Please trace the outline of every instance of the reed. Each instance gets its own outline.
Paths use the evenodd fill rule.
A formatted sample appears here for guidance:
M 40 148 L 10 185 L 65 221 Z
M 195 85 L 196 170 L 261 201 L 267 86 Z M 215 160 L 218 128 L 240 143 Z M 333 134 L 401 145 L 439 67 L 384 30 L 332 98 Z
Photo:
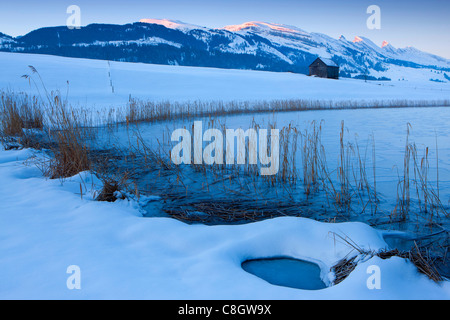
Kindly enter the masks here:
M 154 170 L 163 173 L 175 172 L 176 182 L 182 185 L 187 196 L 189 189 L 189 183 L 183 169 L 172 164 L 166 141 L 158 142 L 158 148 L 148 146 L 140 131 L 140 124 L 144 122 L 170 121 L 209 117 L 207 127 L 220 129 L 225 134 L 225 125 L 218 120 L 219 116 L 275 112 L 394 107 L 401 108 L 428 105 L 450 105 L 449 101 L 432 102 L 392 101 L 345 101 L 295 100 L 211 102 L 151 102 L 130 98 L 126 108 L 111 108 L 105 113 L 77 108 L 71 108 L 59 92 L 48 92 L 36 68 L 29 67 L 33 75 L 25 77 L 40 88 L 38 98 L 10 92 L 2 92 L 1 117 L 1 131 L 3 139 L 17 137 L 23 142 L 32 128 L 40 131 L 50 143 L 46 145 L 52 154 L 44 167 L 46 174 L 52 178 L 65 178 L 86 170 L 93 170 L 91 142 L 95 140 L 98 124 L 104 124 L 111 133 L 123 124 L 127 127 L 129 147 L 127 156 L 134 172 L 139 172 L 135 159 L 142 158 L 146 170 Z M 241 193 L 245 192 L 264 197 L 261 187 L 261 181 L 278 196 L 285 195 L 291 200 L 296 198 L 295 191 L 298 186 L 302 187 L 307 200 L 322 199 L 319 195 L 325 195 L 329 206 L 335 210 L 336 215 L 353 212 L 364 213 L 370 206 L 372 214 L 379 210 L 376 171 L 375 139 L 372 135 L 372 180 L 366 160 L 370 147 L 369 140 L 365 152 L 360 147 L 356 138 L 353 143 L 348 139 L 344 122 L 336 134 L 339 138 L 337 166 L 331 168 L 322 141 L 322 123 L 312 122 L 310 127 L 302 130 L 290 124 L 280 130 L 280 170 L 276 175 L 261 177 L 258 170 L 262 165 L 250 165 L 248 148 L 236 156 L 245 159 L 245 164 L 215 164 L 210 166 L 205 164 L 193 166 L 195 172 L 201 174 L 204 189 L 208 194 L 214 186 L 222 184 L 227 192 Z M 422 213 L 431 221 L 438 215 L 448 216 L 440 199 L 439 185 L 438 150 L 436 140 L 437 181 L 435 186 L 430 184 L 430 148 L 425 148 L 423 157 L 419 157 L 417 148 L 409 139 L 412 126 L 407 124 L 403 171 L 399 176 L 396 207 L 391 213 L 391 218 L 405 220 L 410 217 L 412 199 L 410 194 L 415 191 L 415 199 Z M 261 127 L 253 120 L 250 128 L 257 130 Z M 276 124 L 269 124 L 269 128 L 275 128 Z

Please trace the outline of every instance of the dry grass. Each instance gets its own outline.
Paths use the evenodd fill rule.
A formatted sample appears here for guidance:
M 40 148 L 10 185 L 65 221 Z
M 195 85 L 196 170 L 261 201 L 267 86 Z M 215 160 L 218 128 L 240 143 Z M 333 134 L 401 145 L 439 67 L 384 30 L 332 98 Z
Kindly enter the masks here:
M 20 136 L 24 134 L 23 129 L 43 129 L 43 114 L 41 109 L 35 98 L 31 99 L 26 94 L 14 95 L 9 92 L 1 92 L 1 107 L 0 111 L 1 117 L 0 117 L 2 132 L 3 135 L 12 136 Z
M 415 241 L 413 247 L 409 250 L 405 251 L 401 251 L 397 249 L 389 249 L 381 250 L 377 252 L 364 250 L 361 248 L 349 238 L 333 233 L 335 239 L 349 246 L 353 250 L 355 250 L 358 254 L 350 258 L 346 257 L 342 259 L 334 266 L 330 270 L 335 276 L 334 285 L 338 284 L 348 277 L 352 271 L 356 268 L 359 262 L 367 260 L 375 256 L 384 260 L 396 257 L 407 259 L 416 266 L 419 272 L 425 275 L 430 279 L 436 282 L 444 281 L 442 277 L 437 270 L 435 263 L 437 259 L 429 251 L 426 246 L 419 247 L 419 246 Z
M 414 264 L 419 272 L 425 275 L 430 279 L 436 282 L 440 282 L 444 280 L 437 270 L 435 264 L 436 258 L 433 257 L 426 248 L 419 248 L 416 243 L 415 247 L 408 251 L 401 251 L 397 249 L 389 250 L 384 250 L 376 253 L 370 252 L 363 252 L 362 255 L 366 258 L 369 256 L 376 256 L 385 260 L 394 257 L 398 257 L 409 260 L 410 262 Z M 345 258 L 339 261 L 331 270 L 335 276 L 334 285 L 338 284 L 347 278 L 350 274 L 357 267 L 360 256 L 356 256 L 351 258 Z
M 39 142 L 35 139 L 33 131 L 30 129 L 42 130 L 44 126 L 44 117 L 41 107 L 36 98 L 31 98 L 24 94 L 16 95 L 10 92 L 0 92 L 1 97 L 0 116 L 0 133 L 1 139 L 7 148 L 12 146 L 12 144 L 18 147 L 36 147 Z
M 414 247 L 408 251 L 399 251 L 398 249 L 382 251 L 375 255 L 383 259 L 388 259 L 392 257 L 398 257 L 407 259 L 411 261 L 417 268 L 420 273 L 424 274 L 437 283 L 444 280 L 437 270 L 435 263 L 435 259 L 426 248 L 420 248 L 416 242 Z
M 345 258 L 339 261 L 331 270 L 334 273 L 335 277 L 334 282 L 333 280 L 333 285 L 336 285 L 340 283 L 348 277 L 354 270 L 357 266 L 358 264 L 356 261 L 358 257 L 356 255 L 355 257 L 349 258 Z
M 84 112 L 76 112 L 67 106 L 67 102 L 62 99 L 60 94 L 56 92 L 48 92 L 39 74 L 35 68 L 31 66 L 32 76 L 26 75 L 24 77 L 35 84 L 39 91 L 38 83 L 33 78 L 37 77 L 41 82 L 41 89 L 46 97 L 30 98 L 24 94 L 16 94 L 9 92 L 2 92 L 1 129 L 3 139 L 14 139 L 25 147 L 32 147 L 39 148 L 42 141 L 48 141 L 44 146 L 51 150 L 53 157 L 41 164 L 42 171 L 51 178 L 65 178 L 90 169 L 89 152 L 87 145 L 90 131 L 85 126 L 87 117 L 79 118 Z M 23 129 L 36 129 L 40 134 L 35 133 Z
M 91 162 L 89 158 L 89 149 L 87 142 L 90 137 L 90 132 L 84 127 L 80 125 L 77 116 L 55 95 L 51 108 L 52 125 L 55 129 L 50 131 L 50 136 L 52 140 L 56 142 L 56 146 L 53 150 L 54 159 L 50 162 L 49 171 L 50 178 L 63 178 L 72 176 L 83 171 L 90 170 L 91 166 Z
M 206 200 L 199 202 L 189 202 L 183 205 L 178 205 L 170 206 L 164 210 L 168 214 L 172 217 L 185 222 L 218 223 L 245 223 L 249 221 L 259 221 L 281 216 L 303 216 L 302 211 L 297 204 L 291 202 L 269 201 L 258 202 L 254 200 L 249 200 L 238 199 L 234 200 Z
M 303 175 L 303 183 L 305 190 L 306 195 L 309 197 L 310 194 L 316 192 L 319 186 L 320 174 L 319 170 L 320 166 L 319 164 L 321 152 L 321 146 L 320 142 L 321 140 L 322 122 L 318 126 L 314 120 L 312 123 L 312 132 L 307 130 L 301 135 L 301 139 Z
M 427 217 L 429 223 L 433 223 L 433 218 L 439 216 L 449 217 L 449 214 L 440 199 L 439 184 L 438 148 L 436 140 L 436 189 L 431 185 L 429 177 L 429 170 L 430 166 L 429 161 L 429 147 L 425 147 L 422 157 L 420 156 L 417 145 L 409 141 L 410 131 L 412 128 L 411 124 L 407 123 L 407 134 L 403 165 L 403 174 L 398 176 L 397 199 L 397 204 L 391 215 L 392 219 L 399 219 L 405 221 L 411 214 L 411 195 L 415 190 L 415 197 L 418 207 L 418 211 L 415 211 L 416 216 L 421 214 Z
M 48 174 L 52 179 L 59 178 L 64 178 L 73 176 L 80 172 L 90 170 L 91 166 L 91 163 L 89 159 L 89 151 L 87 146 L 72 132 L 65 131 L 61 131 L 54 134 L 57 142 L 57 146 L 53 151 L 54 158 L 49 163 Z
M 147 101 L 131 98 L 125 110 L 118 109 L 113 111 L 114 115 L 109 112 L 108 118 L 127 123 L 148 122 L 152 122 L 172 120 L 187 120 L 202 117 L 218 117 L 228 115 L 236 115 L 266 113 L 324 110 L 334 109 L 338 110 L 343 109 L 391 108 L 429 107 L 442 106 L 450 106 L 450 100 L 423 101 L 393 100 L 366 101 L 362 100 L 358 101 L 350 100 L 345 101 L 315 100 L 307 100 L 297 99 L 262 101 L 232 101 L 228 102 L 218 101 L 207 101 L 171 102 L 167 101 L 159 102 Z
M 315 194 L 320 191 L 325 192 L 328 200 L 328 204 L 334 208 L 338 214 L 344 212 L 350 213 L 355 208 L 362 208 L 361 213 L 365 212 L 370 207 L 372 212 L 376 211 L 378 201 L 376 190 L 375 151 L 374 139 L 372 148 L 373 170 L 373 178 L 372 183 L 368 177 L 366 166 L 366 160 L 369 144 L 367 145 L 364 155 L 362 155 L 357 139 L 353 142 L 348 141 L 345 137 L 345 129 L 343 121 L 339 135 L 339 146 L 338 163 L 335 168 L 330 168 L 327 160 L 325 147 L 323 145 L 321 140 L 322 132 L 322 124 L 318 125 L 313 121 L 309 128 L 304 130 L 301 146 L 302 148 L 303 182 L 306 195 Z
M 119 179 L 109 176 L 104 176 L 100 178 L 103 182 L 103 186 L 99 194 L 96 198 L 96 201 L 114 202 L 119 199 L 124 199 L 125 195 L 124 193 L 129 183 L 128 180 L 128 176 L 126 173 Z

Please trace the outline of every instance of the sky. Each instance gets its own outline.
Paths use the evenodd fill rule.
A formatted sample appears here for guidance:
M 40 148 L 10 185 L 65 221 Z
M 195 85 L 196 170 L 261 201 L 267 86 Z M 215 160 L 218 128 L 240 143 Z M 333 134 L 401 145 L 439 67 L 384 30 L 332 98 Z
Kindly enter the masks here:
M 37 28 L 65 25 L 68 17 L 67 8 L 71 5 L 78 5 L 81 10 L 81 24 L 101 23 L 122 24 L 137 22 L 141 19 L 148 18 L 171 19 L 212 28 L 217 28 L 252 21 L 260 21 L 292 25 L 309 32 L 321 32 L 337 39 L 342 35 L 350 40 L 357 36 L 367 37 L 379 45 L 385 40 L 397 48 L 412 46 L 424 51 L 436 54 L 450 59 L 450 0 L 307 0 L 225 0 L 218 1 L 196 0 L 130 0 L 126 1 L 104 0 L 16 0 L 12 1 L 0 0 L 0 32 L 13 36 L 23 35 Z M 371 5 L 378 5 L 381 10 L 381 29 L 370 30 L 367 26 L 367 20 L 370 16 L 366 10 Z

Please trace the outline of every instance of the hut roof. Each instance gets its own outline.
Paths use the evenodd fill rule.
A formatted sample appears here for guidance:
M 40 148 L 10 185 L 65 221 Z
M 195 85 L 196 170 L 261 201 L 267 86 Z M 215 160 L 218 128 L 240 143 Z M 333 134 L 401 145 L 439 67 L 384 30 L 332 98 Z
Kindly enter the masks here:
M 339 67 L 335 62 L 330 59 L 324 58 L 317 58 L 319 59 L 328 66 L 331 67 Z

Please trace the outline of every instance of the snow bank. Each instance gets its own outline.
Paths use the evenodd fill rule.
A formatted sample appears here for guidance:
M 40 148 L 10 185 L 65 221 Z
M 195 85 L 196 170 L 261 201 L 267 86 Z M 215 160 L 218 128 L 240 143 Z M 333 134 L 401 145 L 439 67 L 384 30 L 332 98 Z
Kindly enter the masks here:
M 274 286 L 244 271 L 240 264 L 247 259 L 281 256 L 288 256 L 318 263 L 325 278 L 329 276 L 328 271 L 333 264 L 351 252 L 350 248 L 332 234 L 349 237 L 362 248 L 377 250 L 386 246 L 381 233 L 362 223 L 327 224 L 300 218 L 279 218 L 251 224 L 235 226 L 221 226 L 187 225 L 176 220 L 161 218 L 143 218 L 134 202 L 101 203 L 93 201 L 93 192 L 99 189 L 99 181 L 87 172 L 62 182 L 58 180 L 45 180 L 30 159 L 24 163 L 34 153 L 29 150 L 0 152 L 0 193 L 4 197 L 0 203 L 0 299 L 7 299 L 249 299 L 450 299 L 450 286 L 448 282 L 438 285 L 419 274 L 412 264 L 398 257 L 385 260 L 374 258 L 359 265 L 351 276 L 338 285 L 319 291 L 307 291 Z M 368 290 L 367 285 L 367 267 L 375 264 L 381 268 L 381 290 Z M 66 268 L 71 265 L 78 265 L 81 271 L 81 290 L 68 290 Z M 84 193 L 81 198 L 80 185 Z

